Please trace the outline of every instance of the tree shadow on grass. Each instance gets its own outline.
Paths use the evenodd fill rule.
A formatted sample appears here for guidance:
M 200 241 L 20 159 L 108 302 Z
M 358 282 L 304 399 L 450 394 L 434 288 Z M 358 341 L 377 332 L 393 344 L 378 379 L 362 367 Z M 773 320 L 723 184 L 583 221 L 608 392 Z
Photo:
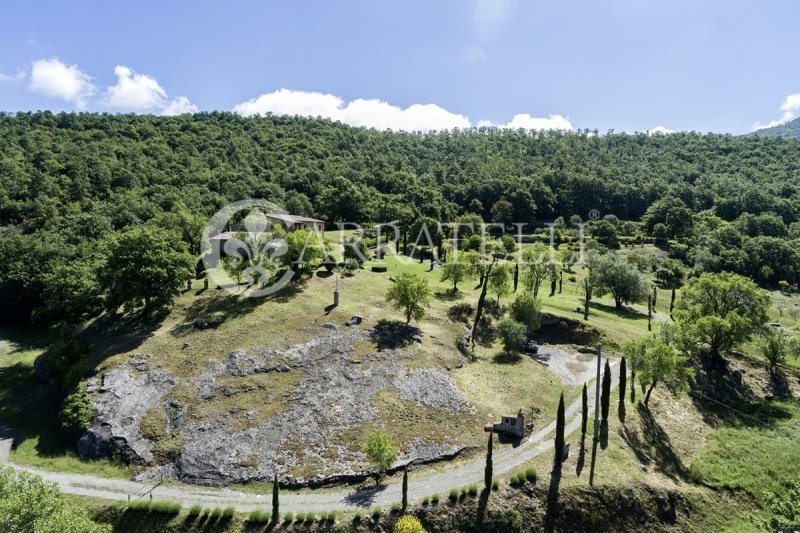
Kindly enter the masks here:
M 741 371 L 731 371 L 727 361 L 707 369 L 697 368 L 689 396 L 702 416 L 705 423 L 712 426 L 721 424 L 738 426 L 755 427 L 773 426 L 776 421 L 791 418 L 792 414 L 777 403 L 758 397 L 744 380 Z
M 511 352 L 503 351 L 494 355 L 492 359 L 494 363 L 499 364 L 514 364 L 518 363 L 522 360 L 522 356 L 516 352 Z
M 553 468 L 551 474 L 547 497 L 545 523 L 544 525 L 545 531 L 555 531 L 555 525 L 556 525 L 559 513 L 559 495 L 561 479 L 562 474 L 560 465 Z
M 434 295 L 438 300 L 445 301 L 455 301 L 461 298 L 463 294 L 460 290 L 449 288 L 451 289 L 442 290 L 435 292 Z
M 609 430 L 608 420 L 603 420 L 600 424 L 599 442 L 600 442 L 601 449 L 606 450 L 608 446 Z
M 581 437 L 579 454 L 576 465 L 576 476 L 580 477 L 582 472 L 585 465 L 586 450 L 585 443 L 586 437 L 584 433 Z
M 592 301 L 589 305 L 590 309 L 594 309 L 606 312 L 628 320 L 642 320 L 646 321 L 648 317 L 646 313 L 642 313 L 636 310 L 622 306 L 624 308 L 619 309 L 615 306 Z
M 398 320 L 392 320 L 382 319 L 375 325 L 370 334 L 371 339 L 376 345 L 379 350 L 390 349 L 399 349 L 409 346 L 420 339 L 421 331 L 419 328 L 410 325 Z
M 787 399 L 792 397 L 792 393 L 788 378 L 781 368 L 775 368 L 769 372 L 769 389 L 774 398 L 783 399 Z
M 642 426 L 642 431 L 641 435 L 627 427 L 621 428 L 619 432 L 621 437 L 635 454 L 642 464 L 647 465 L 652 461 L 662 473 L 676 481 L 688 479 L 688 471 L 674 449 L 669 436 L 646 406 L 640 402 L 637 406 L 637 410 Z

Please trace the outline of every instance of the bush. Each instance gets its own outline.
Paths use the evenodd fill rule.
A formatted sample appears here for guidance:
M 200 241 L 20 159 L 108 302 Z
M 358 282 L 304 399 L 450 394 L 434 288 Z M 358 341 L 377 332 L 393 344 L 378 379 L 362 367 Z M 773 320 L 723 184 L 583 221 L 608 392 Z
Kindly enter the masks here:
M 525 325 L 511 318 L 506 318 L 501 321 L 498 327 L 498 333 L 503 344 L 504 350 L 509 353 L 516 353 L 522 348 L 527 340 L 527 329 Z
M 526 327 L 529 334 L 539 329 L 541 324 L 540 303 L 530 292 L 525 291 L 517 295 L 516 299 L 512 303 L 510 307 L 510 314 L 513 319 Z
M 164 501 L 154 501 L 150 506 L 151 512 L 162 514 L 166 514 L 175 515 L 180 513 L 181 508 L 180 504 L 172 502 Z
M 372 510 L 371 514 L 372 518 L 376 520 L 379 519 L 382 513 L 382 508 L 380 507 L 374 507 Z
M 493 479 L 491 487 L 495 491 L 499 489 L 499 483 L 497 479 Z
M 520 531 L 522 524 L 522 517 L 518 511 L 512 509 L 504 512 L 501 517 L 499 521 L 499 525 L 501 526 L 501 530 L 508 531 Z
M 290 524 L 294 521 L 294 517 L 293 513 L 289 512 L 287 512 L 284 516 L 284 523 L 286 524 Z
M 460 498 L 463 499 L 467 496 L 468 491 L 466 487 L 462 487 L 460 490 Z
M 193 518 L 199 516 L 202 512 L 202 507 L 199 505 L 194 505 L 189 509 L 188 514 L 188 516 Z
M 312 512 L 307 512 L 304 517 L 304 522 L 308 524 L 313 523 L 315 519 L 315 514 Z
M 360 512 L 356 512 L 353 517 L 353 522 L 356 523 L 356 524 L 361 522 L 362 520 L 362 513 Z
M 232 507 L 226 507 L 222 512 L 222 517 L 226 519 L 231 519 L 234 517 L 235 513 L 235 509 Z
M 390 506 L 390 511 L 392 514 L 396 514 L 400 512 L 402 507 L 401 506 L 399 503 L 395 503 Z
M 466 302 L 462 302 L 449 307 L 448 314 L 449 319 L 455 322 L 461 322 L 468 324 L 475 311 L 474 305 Z
M 537 477 L 538 477 L 536 469 L 532 467 L 525 469 L 525 479 L 529 481 L 536 481 Z
M 422 503 L 423 506 L 428 506 L 430 502 L 430 498 L 426 496 L 426 497 L 423 498 L 421 503 Z
M 329 511 L 325 517 L 323 518 L 329 523 L 334 523 L 338 514 L 334 511 Z
M 356 271 L 360 269 L 361 265 L 356 259 L 352 258 L 348 258 L 344 263 L 343 269 L 346 276 L 350 276 L 354 275 Z
M 222 509 L 218 508 L 214 508 L 209 515 L 211 520 L 218 520 L 222 515 Z
M 468 489 L 468 493 L 471 497 L 475 497 L 478 493 L 478 489 L 477 485 L 473 484 L 471 485 L 470 485 Z
M 435 494 L 431 497 L 431 501 L 433 505 L 438 505 L 439 501 L 440 503 L 440 498 L 439 494 Z
M 393 533 L 425 533 L 425 530 L 418 518 L 412 515 L 404 515 L 397 520 L 393 528 Z
M 268 522 L 270 519 L 270 514 L 260 510 L 254 510 L 249 513 L 247 521 L 252 523 L 261 524 Z
M 77 387 L 75 391 L 66 398 L 59 414 L 59 420 L 63 429 L 73 437 L 77 437 L 90 427 L 93 414 L 93 405 L 86 391 L 86 386 L 83 381 Z
M 151 503 L 149 500 L 143 500 L 139 499 L 141 500 L 136 500 L 129 502 L 127 506 L 129 510 L 134 511 L 138 511 L 145 512 L 149 511 Z
M 458 498 L 459 494 L 458 489 L 451 489 L 449 493 L 449 500 L 453 502 L 455 502 Z

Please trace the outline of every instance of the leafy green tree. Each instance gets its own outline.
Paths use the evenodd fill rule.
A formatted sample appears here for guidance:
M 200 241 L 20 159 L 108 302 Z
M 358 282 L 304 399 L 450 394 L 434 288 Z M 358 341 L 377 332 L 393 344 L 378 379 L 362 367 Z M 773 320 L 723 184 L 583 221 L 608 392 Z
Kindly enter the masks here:
M 66 397 L 59 413 L 59 418 L 62 428 L 66 432 L 72 436 L 77 437 L 87 430 L 90 426 L 94 408 L 92 403 L 86 391 L 86 386 L 83 381 L 77 386 L 76 390 Z
M 284 238 L 287 247 L 286 252 L 280 259 L 284 266 L 290 268 L 296 268 L 307 271 L 315 269 L 320 263 L 325 255 L 326 247 L 319 234 L 311 230 L 304 229 L 300 229 L 288 233 Z
M 130 229 L 115 236 L 108 244 L 108 258 L 99 273 L 99 280 L 106 293 L 106 306 L 113 311 L 122 306 L 126 312 L 141 306 L 149 310 L 171 305 L 181 288 L 194 273 L 195 260 L 187 251 L 187 246 L 175 234 L 159 228 L 144 226 Z
M 431 250 L 431 254 L 438 254 L 444 238 L 442 227 L 436 219 L 427 216 L 423 216 L 416 219 L 409 229 L 410 236 L 413 240 L 415 248 L 414 253 L 418 253 L 417 247 L 427 247 Z M 419 253 L 420 263 L 423 259 L 423 254 Z
M 505 262 L 496 264 L 495 266 L 488 275 L 488 287 L 497 297 L 497 301 L 499 305 L 501 297 L 502 297 L 511 293 L 512 287 L 512 272 L 511 265 Z
M 504 199 L 500 199 L 491 206 L 490 211 L 492 216 L 492 220 L 499 223 L 508 224 L 514 222 L 514 206 L 508 201 Z
M 92 258 L 80 261 L 55 265 L 52 271 L 44 275 L 44 290 L 43 294 L 44 306 L 36 316 L 45 316 L 51 320 L 57 320 L 62 319 L 76 322 L 88 316 L 92 316 L 101 309 L 102 299 L 101 289 L 97 279 L 97 272 L 98 266 Z
M 392 303 L 397 307 L 403 309 L 407 324 L 413 319 L 419 321 L 424 317 L 426 310 L 430 306 L 431 292 L 427 279 L 411 273 L 401 273 L 386 293 L 386 301 Z
M 610 293 L 614 299 L 616 308 L 621 309 L 624 303 L 635 303 L 646 299 L 649 294 L 649 290 L 645 278 L 636 267 L 625 261 L 620 260 L 617 254 L 611 253 L 604 254 L 594 254 L 589 258 L 590 270 L 589 279 L 593 290 L 599 295 Z
M 607 421 L 610 407 L 611 385 L 611 371 L 608 359 L 606 359 L 605 367 L 601 387 L 601 417 L 603 422 Z
M 453 292 L 458 291 L 458 283 L 466 279 L 470 273 L 470 266 L 459 253 L 453 252 L 445 263 L 443 264 L 441 269 L 442 273 L 441 281 L 447 281 L 449 280 L 453 282 Z
M 363 445 L 362 450 L 376 469 L 376 480 L 380 480 L 396 459 L 398 454 L 398 450 L 389 436 L 383 429 L 377 429 L 370 434 L 368 439 Z
M 739 344 L 746 341 L 768 321 L 767 311 L 771 302 L 769 294 L 759 288 L 751 281 L 739 275 L 728 273 L 713 274 L 706 273 L 690 280 L 677 304 L 674 315 L 676 320 L 678 345 L 683 351 L 717 362 Z
M 800 339 L 788 336 L 783 330 L 770 328 L 763 331 L 762 352 L 768 363 L 768 368 L 770 372 L 775 372 L 778 366 L 785 363 L 788 357 L 792 355 L 796 358 L 800 358 Z
M 670 259 L 659 264 L 655 274 L 655 279 L 656 285 L 660 288 L 671 291 L 670 313 L 674 312 L 674 307 L 676 299 L 676 290 L 682 287 L 685 274 L 685 270 L 682 263 L 678 260 Z
M 565 447 L 565 409 L 563 393 L 561 394 L 557 411 L 556 426 L 556 432 L 554 444 L 554 470 L 560 471 L 561 469 Z
M 541 307 L 540 303 L 533 295 L 528 292 L 524 292 L 517 295 L 510 307 L 510 314 L 513 319 L 518 322 L 525 325 L 529 335 L 540 328 L 541 322 Z
M 524 250 L 522 254 L 523 270 L 523 283 L 526 289 L 532 292 L 534 297 L 538 296 L 539 289 L 544 281 L 554 275 L 556 268 L 555 264 L 551 261 L 551 251 L 547 246 L 541 243 L 535 243 L 534 245 Z
M 629 342 L 623 346 L 623 352 L 635 372 L 644 393 L 646 389 L 644 404 L 648 405 L 652 391 L 658 383 L 664 383 L 674 395 L 688 389 L 693 370 L 689 365 L 688 356 L 682 354 L 671 344 L 662 338 L 654 336 Z
M 522 348 L 527 340 L 527 329 L 525 325 L 511 318 L 505 318 L 498 324 L 498 334 L 502 342 L 504 349 L 507 353 L 516 353 Z
M 33 474 L 0 465 L 0 529 L 10 532 L 23 533 L 111 533 L 111 526 L 98 524 L 92 521 L 84 508 L 64 498 L 54 483 L 46 482 Z
M 503 251 L 507 254 L 513 254 L 516 250 L 517 244 L 515 239 L 510 235 L 503 235 L 501 239 L 501 243 Z

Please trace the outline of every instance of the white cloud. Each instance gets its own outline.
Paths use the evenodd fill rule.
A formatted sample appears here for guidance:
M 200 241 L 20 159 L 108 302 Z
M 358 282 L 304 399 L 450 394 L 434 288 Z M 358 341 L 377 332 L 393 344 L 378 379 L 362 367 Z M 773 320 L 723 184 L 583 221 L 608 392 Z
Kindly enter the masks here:
M 22 81 L 25 77 L 26 74 L 24 70 L 20 70 L 17 74 L 13 75 L 7 75 L 1 72 L 0 73 L 0 82 L 13 82 Z
M 511 121 L 505 124 L 496 125 L 500 128 L 511 129 L 540 130 L 572 130 L 573 126 L 568 119 L 558 114 L 547 117 L 535 117 L 525 113 L 521 113 L 513 116 Z
M 153 77 L 144 74 L 140 74 L 125 66 L 117 65 L 114 70 L 117 77 L 117 84 L 106 89 L 105 102 L 111 107 L 128 111 L 145 111 L 164 107 L 167 95 L 165 91 Z
M 164 108 L 161 112 L 162 115 L 168 115 L 168 116 L 184 114 L 192 114 L 198 112 L 198 107 L 190 102 L 188 98 L 184 96 L 180 96 L 171 100 Z
M 787 96 L 779 109 L 783 112 L 781 117 L 765 125 L 757 122 L 752 129 L 755 130 L 777 126 L 794 119 L 800 116 L 800 93 L 795 93 Z
M 660 125 L 655 127 L 648 130 L 647 129 L 647 133 L 651 135 L 656 134 L 661 134 L 665 135 L 668 134 L 675 133 L 675 130 L 670 129 Z
M 67 65 L 55 58 L 53 59 L 42 59 L 34 62 L 31 73 L 30 90 L 47 97 L 60 99 L 73 103 L 78 109 L 83 109 L 97 88 L 91 82 L 91 77 L 79 70 L 78 65 Z
M 282 115 L 320 116 L 355 126 L 362 126 L 370 128 L 412 131 L 426 131 L 456 128 L 468 128 L 472 125 L 466 116 L 452 113 L 434 104 L 414 104 L 404 109 L 376 99 L 357 99 L 347 103 L 337 96 L 329 94 L 281 89 L 275 92 L 263 94 L 256 98 L 236 105 L 234 111 L 243 115 L 265 114 L 270 113 Z
M 461 56 L 463 61 L 470 64 L 481 64 L 485 63 L 487 59 L 487 55 L 484 49 L 478 46 L 470 46 L 462 50 Z

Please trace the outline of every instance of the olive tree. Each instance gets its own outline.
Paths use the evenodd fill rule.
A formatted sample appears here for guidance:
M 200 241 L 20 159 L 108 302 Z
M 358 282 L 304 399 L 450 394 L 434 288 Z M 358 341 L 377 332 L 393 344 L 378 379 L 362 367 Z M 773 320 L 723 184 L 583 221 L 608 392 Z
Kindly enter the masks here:
M 607 253 L 603 254 L 593 254 L 589 260 L 590 273 L 589 278 L 592 287 L 596 294 L 601 295 L 611 293 L 617 309 L 621 309 L 624 303 L 634 303 L 642 301 L 649 295 L 649 288 L 644 277 L 634 265 L 620 259 L 616 253 Z
M 424 317 L 426 310 L 430 305 L 431 293 L 427 279 L 411 273 L 404 273 L 399 275 L 395 282 L 389 289 L 386 294 L 386 300 L 399 308 L 403 309 L 407 325 L 413 319 L 419 321 Z

